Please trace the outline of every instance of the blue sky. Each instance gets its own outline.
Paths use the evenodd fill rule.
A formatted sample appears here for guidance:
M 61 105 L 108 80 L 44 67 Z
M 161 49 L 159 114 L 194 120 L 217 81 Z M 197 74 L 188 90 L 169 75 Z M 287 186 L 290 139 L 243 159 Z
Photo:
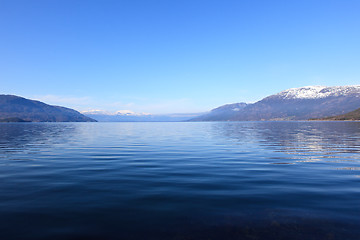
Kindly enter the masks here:
M 360 1 L 341 0 L 337 1 L 327 0 L 274 0 L 270 1 L 260 0 L 237 1 L 223 0 L 128 0 L 124 1 L 56 0 L 0 0 L 0 93 L 18 95 L 80 110 L 100 109 L 109 111 L 128 110 L 153 113 L 202 112 L 227 103 L 256 101 L 266 96 L 288 88 L 312 85 L 324 85 L 331 86 L 360 84 Z

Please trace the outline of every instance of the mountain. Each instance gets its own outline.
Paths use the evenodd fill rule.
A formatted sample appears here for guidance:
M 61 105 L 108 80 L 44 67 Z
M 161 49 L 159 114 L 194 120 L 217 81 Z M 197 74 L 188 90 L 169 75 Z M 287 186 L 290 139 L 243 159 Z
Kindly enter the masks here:
M 141 113 L 137 113 L 127 110 L 123 110 L 112 113 L 100 110 L 93 110 L 89 111 L 85 111 L 81 113 L 96 120 L 100 122 L 174 122 L 185 121 L 194 118 L 204 113 L 197 113 L 199 114 L 194 113 L 166 114 L 157 114 Z
M 0 119 L 0 122 L 29 122 L 31 121 L 26 121 L 22 119 L 15 117 L 10 117 L 12 118 L 8 118 Z
M 230 109 L 213 117 L 205 115 L 192 119 L 194 121 L 248 121 L 271 120 L 306 120 L 312 118 L 321 118 L 343 114 L 359 108 L 360 104 L 360 85 L 356 86 L 341 86 L 335 87 L 313 86 L 289 89 L 267 97 L 253 104 L 248 104 L 244 107 L 236 111 Z M 226 105 L 216 109 L 224 108 L 230 105 Z M 210 112 L 216 111 L 215 109 Z
M 359 108 L 355 110 L 345 114 L 334 116 L 324 118 L 312 119 L 313 120 L 333 120 L 338 121 L 336 120 L 349 121 L 355 121 L 360 120 L 360 108 Z
M 52 106 L 39 101 L 31 100 L 17 96 L 11 95 L 0 95 L 0 118 L 3 121 L 15 121 L 19 122 L 23 121 L 42 122 L 94 122 L 95 120 L 85 116 L 78 112 L 72 109 L 67 108 L 58 106 Z
M 240 110 L 244 109 L 248 104 L 244 103 L 235 103 L 233 104 L 227 104 L 219 107 L 212 110 L 208 113 L 197 117 L 191 120 L 194 121 L 220 121 L 234 118 Z

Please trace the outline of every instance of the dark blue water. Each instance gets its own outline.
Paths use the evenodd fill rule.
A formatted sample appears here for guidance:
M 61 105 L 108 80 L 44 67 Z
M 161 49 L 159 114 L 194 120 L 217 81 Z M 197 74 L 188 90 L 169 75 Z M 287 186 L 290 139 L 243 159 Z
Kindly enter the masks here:
M 0 124 L 0 239 L 206 239 L 359 239 L 360 233 L 360 122 L 213 122 L 209 123 L 11 123 Z

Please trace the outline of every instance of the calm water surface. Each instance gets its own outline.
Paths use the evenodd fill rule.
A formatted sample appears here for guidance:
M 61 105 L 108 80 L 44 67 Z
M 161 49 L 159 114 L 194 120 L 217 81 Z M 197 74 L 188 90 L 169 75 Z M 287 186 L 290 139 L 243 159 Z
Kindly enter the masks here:
M 0 239 L 213 239 L 359 239 L 360 233 L 360 122 L 211 122 L 206 123 L 0 123 Z

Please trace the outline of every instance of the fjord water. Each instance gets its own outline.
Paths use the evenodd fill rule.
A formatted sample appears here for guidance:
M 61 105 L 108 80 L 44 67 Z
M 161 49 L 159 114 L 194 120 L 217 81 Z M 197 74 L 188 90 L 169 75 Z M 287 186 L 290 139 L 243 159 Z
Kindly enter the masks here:
M 360 226 L 360 122 L 353 122 L 181 122 L 175 123 L 8 123 L 0 124 L 0 239 L 358 239 Z

